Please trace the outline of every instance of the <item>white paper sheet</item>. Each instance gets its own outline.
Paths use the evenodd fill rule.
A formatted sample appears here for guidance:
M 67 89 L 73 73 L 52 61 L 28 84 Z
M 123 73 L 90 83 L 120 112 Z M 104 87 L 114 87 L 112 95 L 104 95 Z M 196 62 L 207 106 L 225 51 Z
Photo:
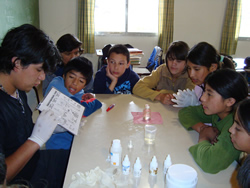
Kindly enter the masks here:
M 77 135 L 80 123 L 85 107 L 75 101 L 58 90 L 53 87 L 50 91 L 46 96 L 43 101 L 39 104 L 38 109 L 38 110 L 42 111 L 47 109 L 51 109 L 59 119 L 59 125 L 60 125 L 72 133 L 76 135 Z

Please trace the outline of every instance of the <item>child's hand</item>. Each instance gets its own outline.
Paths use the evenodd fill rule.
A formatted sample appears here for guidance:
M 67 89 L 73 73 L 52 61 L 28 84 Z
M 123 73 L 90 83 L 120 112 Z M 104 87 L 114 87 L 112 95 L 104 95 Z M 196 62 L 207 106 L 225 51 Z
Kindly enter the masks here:
M 111 74 L 109 66 L 109 64 L 108 62 L 106 69 L 106 76 L 110 78 L 113 83 L 113 81 L 117 82 L 118 78 L 117 78 Z
M 156 96 L 155 100 L 157 100 L 161 102 L 163 104 L 171 105 L 176 104 L 174 103 L 170 100 L 174 98 L 175 97 L 171 94 L 164 93 L 160 93 L 160 94 Z
M 217 128 L 210 126 L 204 126 L 204 128 L 203 126 L 201 130 L 200 128 L 199 141 L 200 142 L 204 140 L 205 140 L 209 141 L 212 144 L 217 143 L 218 139 L 217 141 L 217 138 L 220 132 L 219 131 Z
M 85 101 L 89 100 L 90 99 L 95 97 L 94 94 L 90 93 L 86 93 L 82 95 L 82 100 Z
M 106 76 L 110 78 L 111 80 L 111 84 L 109 86 L 110 91 L 113 92 L 116 85 L 118 81 L 118 78 L 111 74 L 109 67 L 109 62 L 106 68 Z

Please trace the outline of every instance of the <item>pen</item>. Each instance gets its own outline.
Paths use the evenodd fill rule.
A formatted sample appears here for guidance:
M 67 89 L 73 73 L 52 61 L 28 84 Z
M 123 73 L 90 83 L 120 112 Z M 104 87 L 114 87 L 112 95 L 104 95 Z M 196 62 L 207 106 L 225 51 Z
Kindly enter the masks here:
M 112 109 L 115 105 L 116 104 L 111 104 L 106 110 L 107 112 Z

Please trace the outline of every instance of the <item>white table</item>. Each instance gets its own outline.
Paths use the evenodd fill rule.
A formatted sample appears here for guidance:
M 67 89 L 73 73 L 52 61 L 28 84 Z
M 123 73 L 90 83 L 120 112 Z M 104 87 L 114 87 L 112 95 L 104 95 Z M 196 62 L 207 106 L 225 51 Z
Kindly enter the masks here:
M 144 188 L 150 187 L 149 182 L 149 164 L 153 156 L 156 155 L 159 165 L 156 183 L 154 187 L 159 188 L 165 188 L 163 172 L 163 163 L 167 155 L 170 154 L 173 164 L 181 163 L 189 165 L 197 171 L 198 175 L 198 188 L 226 188 L 231 187 L 230 180 L 232 173 L 236 166 L 236 161 L 225 170 L 214 175 L 203 172 L 195 162 L 187 149 L 198 141 L 198 134 L 194 131 L 186 131 L 178 121 L 178 114 L 179 108 L 175 108 L 171 106 L 165 106 L 158 102 L 153 102 L 131 95 L 102 95 L 100 94 L 95 97 L 103 103 L 103 107 L 85 119 L 85 125 L 80 128 L 79 133 L 74 139 L 67 170 L 64 183 L 64 187 L 69 187 L 72 175 L 78 172 L 86 172 L 98 166 L 104 171 L 108 165 L 106 161 L 109 154 L 109 150 L 113 139 L 120 139 L 123 150 L 122 156 L 128 153 L 131 163 L 131 167 L 134 164 L 136 157 L 140 157 L 142 164 L 142 175 L 140 181 L 139 187 Z M 156 125 L 158 129 L 154 146 L 148 146 L 144 144 L 144 125 L 133 124 L 133 117 L 131 112 L 142 112 L 146 102 L 150 105 L 152 112 L 160 112 L 163 119 L 163 125 Z M 129 140 L 132 140 L 134 146 L 132 150 L 127 147 Z M 115 107 L 108 112 L 106 112 L 107 107 L 115 102 Z

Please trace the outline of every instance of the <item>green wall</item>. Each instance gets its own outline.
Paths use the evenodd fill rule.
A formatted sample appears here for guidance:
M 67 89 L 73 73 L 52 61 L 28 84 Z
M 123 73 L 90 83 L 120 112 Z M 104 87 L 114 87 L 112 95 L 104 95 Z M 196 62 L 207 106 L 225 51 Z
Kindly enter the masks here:
M 28 23 L 33 25 L 37 27 L 39 27 L 39 4 L 38 0 L 0 0 L 0 42 L 1 44 L 3 38 L 8 30 L 13 27 L 16 27 L 23 24 Z

